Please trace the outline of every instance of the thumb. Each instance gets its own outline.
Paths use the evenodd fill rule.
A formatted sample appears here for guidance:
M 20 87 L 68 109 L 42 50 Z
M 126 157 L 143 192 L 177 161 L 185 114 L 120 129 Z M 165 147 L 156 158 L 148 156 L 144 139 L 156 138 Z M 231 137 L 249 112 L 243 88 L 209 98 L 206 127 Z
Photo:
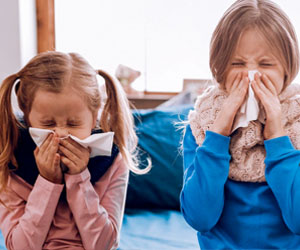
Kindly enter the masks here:
M 36 157 L 39 152 L 39 147 L 36 147 L 34 151 L 34 156 Z

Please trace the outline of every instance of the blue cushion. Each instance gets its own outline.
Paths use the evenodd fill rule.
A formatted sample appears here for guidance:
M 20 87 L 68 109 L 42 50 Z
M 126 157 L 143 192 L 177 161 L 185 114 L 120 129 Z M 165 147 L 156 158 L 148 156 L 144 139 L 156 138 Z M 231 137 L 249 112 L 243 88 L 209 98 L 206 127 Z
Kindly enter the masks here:
M 1 232 L 0 230 L 0 250 L 6 250 L 5 241 Z
M 126 204 L 126 208 L 149 208 L 170 209 L 179 210 L 179 196 L 182 185 L 183 175 L 183 165 L 182 155 L 180 151 L 180 144 L 182 137 L 182 129 L 178 129 L 177 123 L 186 120 L 189 110 L 193 107 L 190 105 L 181 106 L 164 108 L 165 109 L 147 110 L 140 110 L 134 111 L 136 130 L 139 140 L 138 145 L 140 149 L 141 167 L 147 165 L 146 159 L 150 156 L 152 163 L 152 169 L 148 174 L 142 175 L 130 174 Z

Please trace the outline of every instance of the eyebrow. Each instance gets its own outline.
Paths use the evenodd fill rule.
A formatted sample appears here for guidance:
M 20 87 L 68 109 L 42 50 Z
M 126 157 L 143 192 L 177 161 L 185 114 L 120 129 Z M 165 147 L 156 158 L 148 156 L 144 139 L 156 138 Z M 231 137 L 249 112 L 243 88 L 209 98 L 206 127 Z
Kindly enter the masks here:
M 52 119 L 41 119 L 38 121 L 42 124 L 45 124 L 52 123 L 55 121 Z
M 232 57 L 232 60 L 241 60 L 239 61 L 245 60 L 243 57 L 239 56 L 234 56 L 236 57 Z
M 42 117 L 38 119 L 41 121 L 53 121 L 53 118 L 46 117 Z
M 275 58 L 267 57 L 263 57 L 262 56 L 261 61 L 274 61 L 277 59 Z
M 263 56 L 259 59 L 262 61 L 276 61 L 276 58 L 275 57 Z M 232 58 L 232 61 L 236 60 L 239 61 L 246 61 L 246 59 L 241 56 L 236 56 Z
M 75 116 L 75 118 L 73 117 L 69 119 L 66 121 L 71 122 L 79 122 L 82 120 L 80 118 L 76 118 Z

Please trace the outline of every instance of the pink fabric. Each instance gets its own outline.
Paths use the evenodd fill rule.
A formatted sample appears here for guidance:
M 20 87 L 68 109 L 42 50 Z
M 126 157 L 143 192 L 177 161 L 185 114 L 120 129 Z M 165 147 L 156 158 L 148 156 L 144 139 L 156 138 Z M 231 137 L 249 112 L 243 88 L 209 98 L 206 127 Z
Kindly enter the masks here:
M 65 175 L 67 202 L 59 199 L 63 188 L 63 184 L 55 184 L 46 180 L 39 175 L 33 187 L 18 176 L 12 173 L 8 181 L 7 191 L 1 193 L 0 198 L 6 204 L 7 208 L 0 204 L 0 214 L 1 228 L 8 249 L 26 250 L 35 249 L 72 249 L 100 250 L 113 249 L 117 248 L 118 240 L 124 211 L 124 207 L 128 178 L 128 169 L 124 163 L 120 153 L 113 164 L 99 181 L 93 186 L 90 182 L 90 174 L 88 169 L 77 175 Z

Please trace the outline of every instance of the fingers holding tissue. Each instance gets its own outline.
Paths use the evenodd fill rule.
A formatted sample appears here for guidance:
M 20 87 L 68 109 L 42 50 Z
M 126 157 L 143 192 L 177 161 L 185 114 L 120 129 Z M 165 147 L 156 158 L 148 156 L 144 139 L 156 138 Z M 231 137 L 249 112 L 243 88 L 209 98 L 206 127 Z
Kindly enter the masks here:
M 237 113 L 244 101 L 246 97 L 248 90 L 248 86 L 249 80 L 246 73 L 239 72 L 236 76 L 228 89 L 228 96 L 223 104 L 221 109 L 218 113 L 216 118 L 211 128 L 210 127 L 211 131 L 221 134 L 225 136 L 229 136 L 231 134 L 232 130 L 233 123 Z
M 270 139 L 286 135 L 283 126 L 282 121 L 282 117 L 281 106 L 276 89 L 270 79 L 264 74 L 260 77 L 256 76 L 253 82 L 253 89 L 256 95 L 262 104 L 263 107 L 266 114 L 266 120 L 264 130 L 264 139 Z
M 78 166 L 77 161 L 81 154 L 82 153 L 84 157 L 81 158 L 79 162 L 80 167 L 75 169 L 82 169 L 84 164 L 86 165 L 89 159 L 98 156 L 110 156 L 112 148 L 113 142 L 114 132 L 107 132 L 105 133 L 97 133 L 90 136 L 82 140 L 72 135 L 69 135 L 65 138 L 57 138 L 60 145 L 60 150 L 57 146 L 56 152 L 61 154 L 60 161 L 60 166 L 63 172 L 69 172 L 68 165 L 75 166 Z M 34 128 L 30 127 L 29 132 L 33 140 L 37 146 L 39 148 L 43 147 L 43 142 L 47 139 L 49 135 L 54 134 L 54 131 L 47 129 Z M 71 171 L 70 174 L 74 174 L 78 171 Z M 66 157 L 63 160 L 62 157 Z M 82 158 L 84 160 L 81 162 Z M 74 160 L 76 163 L 74 165 Z
M 256 70 L 251 70 L 253 71 L 248 71 L 248 77 L 250 81 L 248 89 L 248 94 L 244 102 L 237 113 L 235 118 L 233 127 L 232 132 L 241 127 L 247 127 L 251 121 L 259 120 L 263 125 L 265 123 L 264 132 L 264 138 L 269 139 L 277 137 L 284 136 L 285 132 L 283 128 L 281 116 L 281 107 L 280 103 L 276 89 L 274 85 L 269 78 L 265 75 Z M 261 103 L 264 108 L 260 107 L 259 103 Z
M 61 156 L 61 161 L 63 164 L 63 166 L 67 167 L 67 173 L 70 174 L 76 174 L 80 173 L 87 167 L 90 156 L 90 149 L 88 146 L 87 148 L 81 145 L 73 140 L 69 137 L 64 139 L 60 140 L 59 149 L 59 153 Z
M 34 151 L 34 155 L 35 159 L 40 175 L 44 177 L 46 179 L 54 183 L 62 183 L 62 172 L 60 168 L 60 155 L 57 153 L 59 145 L 59 138 L 54 134 L 50 134 L 50 135 L 46 137 L 44 143 L 42 143 L 39 148 L 38 146 Z
M 263 112 L 261 112 L 259 107 L 259 103 L 255 95 L 252 87 L 252 83 L 254 80 L 255 75 L 256 76 L 260 78 L 261 74 L 259 71 L 255 70 L 250 70 L 252 71 L 248 71 L 248 77 L 250 81 L 248 91 L 248 95 L 246 99 L 240 108 L 239 112 L 237 112 L 234 122 L 233 128 L 232 131 L 233 132 L 240 127 L 246 127 L 248 126 L 250 121 L 256 120 L 260 120 L 260 122 L 264 123 L 264 116 Z

